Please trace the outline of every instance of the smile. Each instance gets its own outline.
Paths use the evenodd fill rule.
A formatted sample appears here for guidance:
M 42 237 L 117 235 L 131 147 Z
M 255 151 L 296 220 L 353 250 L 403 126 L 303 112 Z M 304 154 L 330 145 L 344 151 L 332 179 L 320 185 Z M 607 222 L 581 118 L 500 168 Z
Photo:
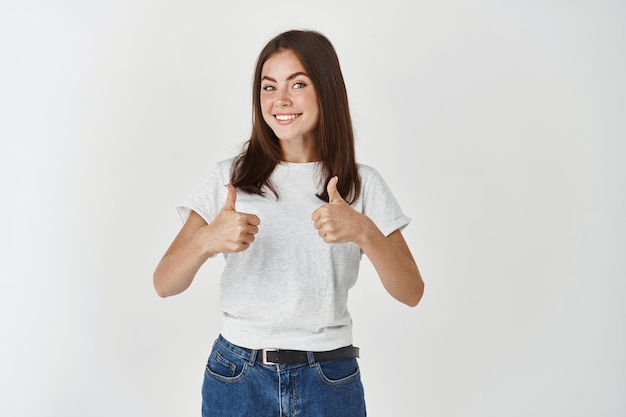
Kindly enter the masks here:
M 289 121 L 294 119 L 300 116 L 300 114 L 278 114 L 274 116 L 277 120 L 282 121 Z

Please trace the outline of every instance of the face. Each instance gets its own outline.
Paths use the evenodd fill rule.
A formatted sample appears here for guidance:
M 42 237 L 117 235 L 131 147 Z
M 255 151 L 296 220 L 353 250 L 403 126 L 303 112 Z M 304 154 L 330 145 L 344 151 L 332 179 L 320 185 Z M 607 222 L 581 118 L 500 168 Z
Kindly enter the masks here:
M 319 108 L 317 94 L 312 82 L 298 58 L 290 49 L 276 53 L 266 60 L 262 68 L 260 102 L 263 118 L 281 141 L 282 147 L 296 145 L 296 142 L 300 142 L 297 146 L 303 146 L 310 149 L 314 148 L 316 131 L 319 119 Z

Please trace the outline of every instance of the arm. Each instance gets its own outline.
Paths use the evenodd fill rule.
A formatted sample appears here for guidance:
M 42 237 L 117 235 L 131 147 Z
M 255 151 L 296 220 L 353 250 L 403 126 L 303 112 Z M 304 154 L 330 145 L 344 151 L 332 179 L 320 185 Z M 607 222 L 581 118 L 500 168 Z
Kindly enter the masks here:
M 424 283 L 416 263 L 401 232 L 397 229 L 386 238 L 367 216 L 365 221 L 371 223 L 370 227 L 365 226 L 362 230 L 361 238 L 356 242 L 373 264 L 387 292 L 398 300 L 412 307 L 416 306 L 421 299 L 424 291 Z
M 314 212 L 312 217 L 319 235 L 328 243 L 353 242 L 359 246 L 370 260 L 375 268 L 385 289 L 396 299 L 410 306 L 416 306 L 421 299 L 424 289 L 424 285 L 421 275 L 412 255 L 400 231 L 396 230 L 386 238 L 371 219 L 351 208 L 339 194 L 336 188 L 337 180 L 335 176 L 328 184 L 329 204 L 322 206 Z
M 157 266 L 153 276 L 153 284 L 158 295 L 164 297 L 179 294 L 190 286 L 197 272 L 207 259 L 218 253 L 245 251 L 254 240 L 254 236 L 258 231 L 259 220 L 257 216 L 252 214 L 240 213 L 235 210 L 236 192 L 233 186 L 229 185 L 228 196 L 224 205 L 214 220 L 209 224 L 199 215 L 193 211 Z

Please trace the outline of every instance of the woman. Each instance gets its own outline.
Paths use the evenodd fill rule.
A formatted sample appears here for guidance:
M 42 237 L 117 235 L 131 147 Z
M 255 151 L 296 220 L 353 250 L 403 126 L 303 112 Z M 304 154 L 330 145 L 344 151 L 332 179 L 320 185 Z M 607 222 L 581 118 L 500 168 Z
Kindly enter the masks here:
M 293 30 L 278 35 L 265 46 L 257 60 L 253 90 L 253 130 L 240 156 L 219 162 L 204 182 L 177 208 L 185 223 L 154 272 L 154 284 L 158 295 L 165 297 L 185 291 L 204 262 L 221 252 L 227 260 L 221 280 L 220 301 L 222 328 L 206 366 L 203 388 L 203 416 L 317 416 L 348 417 L 365 416 L 365 402 L 357 360 L 358 348 L 352 346 L 351 318 L 346 306 L 348 291 L 356 282 L 360 258 L 364 252 L 373 264 L 386 290 L 399 301 L 414 307 L 422 297 L 424 285 L 417 266 L 400 230 L 409 223 L 383 179 L 373 168 L 356 163 L 352 125 L 345 86 L 337 55 L 329 40 L 318 32 Z

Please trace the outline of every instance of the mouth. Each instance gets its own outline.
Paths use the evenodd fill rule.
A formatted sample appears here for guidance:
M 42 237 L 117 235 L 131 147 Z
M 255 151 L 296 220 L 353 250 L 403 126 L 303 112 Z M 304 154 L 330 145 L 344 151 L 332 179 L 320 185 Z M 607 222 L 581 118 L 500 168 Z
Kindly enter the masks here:
M 297 118 L 302 115 L 300 114 L 277 114 L 273 116 L 276 118 L 275 119 L 280 122 L 289 122 Z

